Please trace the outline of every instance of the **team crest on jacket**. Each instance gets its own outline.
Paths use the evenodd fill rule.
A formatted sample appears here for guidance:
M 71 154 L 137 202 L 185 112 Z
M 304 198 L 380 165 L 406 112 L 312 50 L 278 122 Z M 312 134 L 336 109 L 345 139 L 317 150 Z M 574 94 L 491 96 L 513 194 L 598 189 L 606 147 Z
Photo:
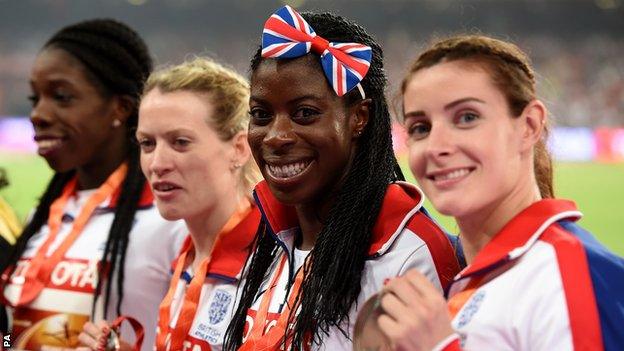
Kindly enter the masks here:
M 461 328 L 470 322 L 472 318 L 478 310 L 485 296 L 485 291 L 477 291 L 470 299 L 470 300 L 462 310 L 458 320 L 458 328 Z
M 227 311 L 232 299 L 232 295 L 226 291 L 220 290 L 216 290 L 210 306 L 208 313 L 209 319 L 209 323 L 213 325 L 217 324 L 225 318 Z

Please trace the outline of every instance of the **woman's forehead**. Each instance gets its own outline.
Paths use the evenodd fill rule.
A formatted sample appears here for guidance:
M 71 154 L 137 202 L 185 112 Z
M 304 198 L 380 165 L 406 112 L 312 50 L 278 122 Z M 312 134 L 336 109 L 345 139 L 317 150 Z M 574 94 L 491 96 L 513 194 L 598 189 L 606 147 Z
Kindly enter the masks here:
M 312 55 L 307 55 L 303 57 L 294 59 L 264 59 L 254 71 L 251 78 L 251 91 L 252 99 L 256 97 L 272 95 L 279 93 L 298 94 L 302 93 L 318 95 L 325 95 L 333 92 L 318 60 L 318 56 Z
M 261 61 L 257 68 L 253 71 L 252 80 L 255 78 L 263 78 L 269 75 L 278 75 L 280 76 L 288 74 L 297 73 L 309 75 L 319 75 L 325 77 L 321 66 L 319 57 L 314 54 L 307 54 L 307 55 L 291 59 L 284 59 L 266 58 Z

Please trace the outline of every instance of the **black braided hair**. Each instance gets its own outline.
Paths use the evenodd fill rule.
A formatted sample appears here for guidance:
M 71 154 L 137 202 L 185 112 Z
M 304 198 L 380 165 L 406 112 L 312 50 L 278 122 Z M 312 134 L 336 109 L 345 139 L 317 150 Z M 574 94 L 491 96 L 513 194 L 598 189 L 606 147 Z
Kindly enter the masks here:
M 63 50 L 75 57 L 85 66 L 87 77 L 104 97 L 119 96 L 127 97 L 133 102 L 132 110 L 125 123 L 128 139 L 128 172 L 123 182 L 114 217 L 101 261 L 110 263 L 110 270 L 106 271 L 106 264 L 100 264 L 98 276 L 112 277 L 116 272 L 118 301 L 116 307 L 116 313 L 121 315 L 120 308 L 123 298 L 124 265 L 129 235 L 145 183 L 145 179 L 140 169 L 138 145 L 129 141 L 138 124 L 138 100 L 144 84 L 152 69 L 152 63 L 147 46 L 136 32 L 123 23 L 109 19 L 95 19 L 81 22 L 65 27 L 58 32 L 44 45 L 43 49 L 53 48 Z M 42 196 L 32 219 L 24 229 L 7 263 L 0 271 L 4 271 L 8 267 L 14 267 L 24 251 L 28 241 L 47 221 L 51 204 L 61 193 L 68 181 L 74 177 L 75 170 L 64 173 L 56 173 Z M 106 287 L 104 309 L 104 317 L 106 318 L 112 285 L 110 279 L 98 279 L 92 310 L 93 314 L 104 283 Z
M 304 273 L 304 279 L 295 305 L 300 304 L 302 309 L 295 317 L 296 309 L 290 311 L 295 323 L 291 334 L 293 338 L 292 350 L 302 350 L 304 343 L 310 336 L 315 343 L 320 343 L 323 336 L 328 334 L 331 327 L 337 327 L 345 336 L 350 337 L 344 327 L 349 321 L 349 312 L 360 293 L 362 273 L 368 254 L 373 228 L 380 210 L 387 187 L 392 181 L 405 180 L 393 152 L 391 133 L 391 120 L 384 92 L 387 82 L 383 66 L 383 55 L 381 47 L 361 26 L 344 18 L 328 13 L 302 13 L 302 15 L 319 36 L 334 42 L 358 42 L 372 47 L 372 60 L 368 73 L 361 83 L 367 98 L 372 100 L 368 122 L 358 143 L 354 160 L 310 254 L 312 264 Z M 241 344 L 247 311 L 253 303 L 262 282 L 266 277 L 277 251 L 276 241 L 265 230 L 267 223 L 262 223 L 259 231 L 254 255 L 250 260 L 246 280 L 237 310 L 227 331 L 224 346 L 225 350 L 236 350 Z M 255 71 L 263 60 L 258 49 L 251 62 L 251 72 Z M 344 96 L 345 106 L 360 98 L 357 89 Z

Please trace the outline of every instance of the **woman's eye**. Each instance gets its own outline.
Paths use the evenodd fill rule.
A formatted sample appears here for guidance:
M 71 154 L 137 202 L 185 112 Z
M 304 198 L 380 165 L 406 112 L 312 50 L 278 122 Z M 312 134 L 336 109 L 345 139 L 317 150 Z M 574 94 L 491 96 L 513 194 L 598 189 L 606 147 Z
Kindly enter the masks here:
M 185 147 L 189 145 L 191 141 L 187 139 L 182 138 L 178 138 L 174 140 L 174 145 L 180 147 Z
M 264 125 L 268 124 L 272 117 L 266 110 L 259 108 L 253 108 L 249 113 L 251 120 L 252 123 L 258 125 Z
M 426 137 L 431 129 L 431 125 L 429 123 L 423 122 L 416 122 L 408 126 L 407 131 L 407 132 L 410 137 L 410 138 L 419 139 Z
M 39 96 L 35 94 L 34 94 L 27 96 L 27 99 L 31 102 L 32 106 L 36 106 L 39 100 Z
M 144 139 L 138 139 L 138 143 L 140 148 L 142 152 L 148 152 L 154 149 L 155 145 L 155 143 L 153 140 L 142 138 Z
M 479 115 L 473 112 L 464 112 L 459 115 L 457 122 L 459 124 L 467 124 L 475 121 L 479 119 L 480 117 Z
M 73 96 L 67 93 L 58 91 L 56 92 L 54 92 L 53 97 L 54 99 L 60 103 L 61 103 L 65 104 L 70 102 L 73 98 Z
M 308 122 L 315 118 L 317 116 L 321 114 L 320 112 L 314 109 L 306 107 L 303 107 L 296 110 L 293 116 L 294 121 L 305 122 L 303 123 Z

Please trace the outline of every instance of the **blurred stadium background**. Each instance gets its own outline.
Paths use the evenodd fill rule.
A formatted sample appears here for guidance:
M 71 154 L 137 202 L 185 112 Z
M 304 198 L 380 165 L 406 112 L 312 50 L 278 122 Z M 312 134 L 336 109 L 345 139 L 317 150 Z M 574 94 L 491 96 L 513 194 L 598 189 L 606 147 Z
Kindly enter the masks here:
M 23 220 L 52 175 L 45 162 L 36 156 L 28 116 L 30 108 L 28 78 L 30 67 L 39 49 L 51 34 L 63 26 L 80 20 L 97 17 L 112 17 L 130 24 L 146 39 L 158 65 L 177 63 L 196 54 L 207 55 L 229 64 L 241 72 L 247 72 L 248 60 L 258 44 L 262 24 L 272 11 L 286 3 L 302 10 L 329 10 L 356 20 L 367 28 L 383 44 L 390 85 L 388 95 L 392 100 L 408 63 L 430 39 L 460 32 L 485 33 L 513 41 L 530 54 L 539 75 L 539 93 L 550 109 L 556 127 L 549 143 L 557 161 L 555 171 L 557 196 L 575 200 L 586 217 L 580 223 L 597 235 L 598 239 L 620 255 L 624 255 L 624 108 L 624 0 L 363 0 L 305 1 L 234 0 L 224 1 L 172 0 L 0 0 L 0 166 L 7 170 L 11 185 L 0 191 L 0 195 L 12 205 Z M 397 127 L 395 135 L 397 154 L 404 160 L 404 143 L 401 129 Z M 453 233 L 458 229 L 450 218 L 436 217 Z

